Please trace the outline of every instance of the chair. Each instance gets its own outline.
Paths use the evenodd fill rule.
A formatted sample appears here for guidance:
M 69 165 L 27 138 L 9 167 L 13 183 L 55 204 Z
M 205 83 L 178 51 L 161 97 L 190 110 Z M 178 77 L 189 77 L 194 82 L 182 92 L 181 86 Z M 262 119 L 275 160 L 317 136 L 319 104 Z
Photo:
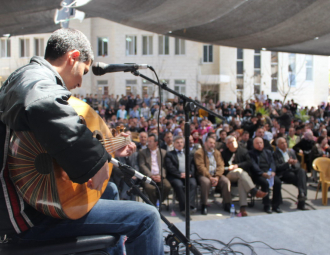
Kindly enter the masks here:
M 45 254 L 49 255 L 72 254 L 88 255 L 107 254 L 107 253 L 101 250 L 116 245 L 119 239 L 119 236 L 103 235 L 99 235 L 95 236 L 85 236 L 74 238 L 68 238 L 50 241 L 39 242 L 26 244 L 14 243 L 9 242 L 7 243 L 0 243 L 0 255 L 11 255 L 15 254 L 26 255 Z
M 327 197 L 328 189 L 330 186 L 330 159 L 325 157 L 319 157 L 314 160 L 312 165 L 314 170 L 319 172 L 320 174 L 319 182 L 317 188 L 315 199 L 317 199 L 318 192 L 321 184 L 322 186 L 322 203 L 323 205 L 327 205 Z

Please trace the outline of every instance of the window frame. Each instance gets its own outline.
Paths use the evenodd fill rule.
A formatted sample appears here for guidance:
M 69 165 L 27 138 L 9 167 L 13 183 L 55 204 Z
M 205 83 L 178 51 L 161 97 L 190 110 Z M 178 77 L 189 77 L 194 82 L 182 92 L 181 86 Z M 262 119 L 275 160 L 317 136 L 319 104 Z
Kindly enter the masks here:
M 171 55 L 170 54 L 170 37 L 165 35 L 159 35 L 158 38 L 158 55 L 165 56 Z M 168 52 L 166 55 L 166 41 L 167 41 L 168 47 Z M 163 47 L 161 47 L 161 40 L 162 42 Z M 162 53 L 160 52 L 161 50 L 162 48 Z M 162 36 L 162 39 L 161 38 Z M 166 39 L 167 37 L 167 40 Z
M 0 41 L 0 58 L 11 58 L 11 39 L 9 38 L 1 38 Z M 3 43 L 5 46 L 5 56 L 2 56 L 2 47 Z M 8 52 L 8 44 L 9 46 L 9 55 Z
M 22 58 L 29 58 L 30 56 L 30 38 L 19 38 L 19 57 Z M 24 43 L 24 55 L 23 57 L 22 50 L 22 43 L 21 45 L 22 40 Z
M 203 47 L 203 63 L 213 63 L 214 57 L 214 52 L 213 45 L 211 44 L 204 44 Z M 209 58 L 210 56 L 210 47 L 212 47 L 212 59 L 211 62 Z M 207 56 L 206 54 L 207 58 L 206 56 L 207 60 L 206 58 L 207 61 L 205 61 L 205 52 L 204 50 L 206 46 L 207 48 Z
M 175 38 L 175 52 L 174 50 L 175 55 L 179 56 L 179 55 L 183 56 L 181 55 L 186 55 L 186 40 L 179 38 Z M 182 51 L 182 47 L 184 44 L 184 48 Z M 178 46 L 178 52 L 177 49 L 177 44 Z M 184 51 L 183 53 L 181 52 Z
M 135 35 L 126 35 L 125 37 L 126 47 L 125 45 L 126 49 L 126 56 L 137 56 L 137 36 Z M 134 52 L 134 54 L 130 54 L 129 51 L 130 53 L 130 48 L 129 44 L 132 43 L 132 48 Z M 126 40 L 130 37 L 134 38 L 133 39 L 132 42 L 129 42 L 129 40 Z
M 109 38 L 107 37 L 103 37 L 99 36 L 101 37 L 97 37 L 97 56 L 100 57 L 105 57 L 109 56 Z M 106 54 L 101 54 L 100 56 L 100 47 L 99 42 L 100 38 L 102 41 L 102 53 L 105 53 L 105 49 L 104 44 L 106 43 L 107 44 L 106 49 Z M 108 40 L 105 42 L 104 39 Z

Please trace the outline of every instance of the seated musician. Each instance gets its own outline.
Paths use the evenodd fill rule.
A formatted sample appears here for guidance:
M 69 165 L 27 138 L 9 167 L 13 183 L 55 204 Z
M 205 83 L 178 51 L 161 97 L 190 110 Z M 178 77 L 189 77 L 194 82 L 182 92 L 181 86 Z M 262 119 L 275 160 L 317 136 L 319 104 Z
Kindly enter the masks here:
M 110 157 L 105 149 L 86 126 L 82 124 L 79 117 L 72 106 L 67 102 L 71 95 L 70 90 L 82 86 L 82 76 L 88 72 L 93 61 L 93 54 L 90 43 L 85 35 L 78 30 L 70 29 L 59 29 L 54 32 L 48 40 L 44 58 L 38 57 L 33 57 L 28 64 L 12 73 L 0 89 L 0 163 L 1 167 L 0 178 L 0 235 L 9 234 L 13 239 L 30 240 L 47 240 L 85 235 L 110 234 L 127 235 L 126 250 L 128 254 L 163 254 L 163 240 L 159 214 L 155 208 L 146 204 L 129 201 L 113 201 L 119 197 L 114 183 L 109 183 L 103 195 L 93 208 L 82 217 L 76 220 L 52 218 L 41 213 L 26 203 L 16 191 L 12 181 L 9 177 L 7 160 L 10 131 L 28 131 L 33 133 L 38 141 L 63 169 L 74 183 L 82 184 L 87 182 L 87 186 L 93 190 L 101 190 L 104 183 L 108 183 L 109 175 L 108 161 Z M 116 157 L 128 156 L 135 151 L 135 145 L 131 143 L 115 153 Z M 115 251 L 107 250 L 116 254 L 123 254 L 121 241 L 118 245 Z

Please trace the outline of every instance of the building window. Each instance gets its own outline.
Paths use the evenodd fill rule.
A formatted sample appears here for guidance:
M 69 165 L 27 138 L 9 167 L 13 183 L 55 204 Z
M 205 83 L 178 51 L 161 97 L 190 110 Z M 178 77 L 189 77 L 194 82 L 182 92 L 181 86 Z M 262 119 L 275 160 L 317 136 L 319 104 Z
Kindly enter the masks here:
M 160 35 L 158 39 L 159 39 L 159 55 L 169 55 L 169 37 L 167 36 Z
M 23 39 L 23 38 L 19 40 L 20 42 L 20 57 L 29 57 L 30 55 L 30 51 L 29 53 L 30 47 L 30 40 L 28 39 Z
M 137 55 L 137 37 L 135 36 L 126 36 L 126 54 L 127 56 L 132 55 Z
M 109 94 L 108 87 L 108 81 L 106 80 L 98 80 L 97 83 L 98 95 L 107 95 Z
M 152 55 L 153 53 L 153 36 L 142 36 L 142 45 L 143 43 L 142 54 L 145 55 Z
M 255 50 L 254 55 L 254 94 L 259 95 L 261 91 L 260 87 L 261 85 L 261 57 L 260 50 Z
M 162 102 L 166 102 L 168 99 L 168 91 L 162 89 L 161 92 L 161 98 Z M 161 79 L 160 81 L 161 83 L 165 83 L 165 84 L 169 85 L 169 80 L 167 79 Z
M 306 80 L 311 81 L 313 80 L 313 56 L 311 55 L 306 55 Z
M 108 56 L 108 38 L 104 37 L 99 37 L 97 38 L 98 42 L 98 56 Z
M 155 86 L 149 81 L 144 79 L 142 81 L 142 95 L 148 94 L 150 96 L 154 94 L 154 90 Z
M 291 86 L 296 86 L 296 55 L 294 53 L 290 53 L 289 56 L 288 74 L 288 85 Z
M 185 53 L 185 40 L 177 38 L 175 38 L 175 55 L 184 55 Z
M 175 80 L 174 90 L 178 93 L 183 94 L 187 93 L 186 92 L 186 81 L 184 80 Z
M 132 92 L 135 96 L 137 93 L 137 80 L 126 80 L 126 95 L 130 95 Z
M 243 58 L 243 49 L 237 48 L 237 61 L 236 80 L 236 88 L 237 102 L 239 102 L 241 101 L 243 96 L 244 82 L 244 76 L 243 63 L 244 65 Z
M 203 48 L 203 62 L 205 63 L 209 62 L 213 62 L 213 45 L 204 45 Z
M 9 39 L 1 39 L 0 42 L 1 46 L 0 44 L 1 49 L 0 56 L 2 58 L 7 58 L 11 57 L 11 40 Z
M 271 52 L 271 92 L 278 92 L 278 53 L 276 52 Z
M 44 39 L 42 38 L 35 38 L 34 41 L 35 47 L 34 51 L 35 50 L 34 54 L 37 56 L 44 56 Z

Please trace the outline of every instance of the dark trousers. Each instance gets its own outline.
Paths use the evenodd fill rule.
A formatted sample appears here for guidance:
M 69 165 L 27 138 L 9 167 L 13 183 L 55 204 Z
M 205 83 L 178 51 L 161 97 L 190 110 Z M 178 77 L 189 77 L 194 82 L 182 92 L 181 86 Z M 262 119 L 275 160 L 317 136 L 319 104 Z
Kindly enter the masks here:
M 282 174 L 281 180 L 287 183 L 295 185 L 298 189 L 298 195 L 300 196 L 302 195 L 307 196 L 307 195 L 306 175 L 305 170 L 301 169 L 295 169 L 293 170 L 289 169 Z
M 231 184 L 228 178 L 227 177 L 222 175 L 220 178 L 218 183 L 216 189 L 220 191 L 222 195 L 224 204 L 233 202 L 232 201 L 231 194 L 230 192 Z M 206 206 L 208 198 L 209 192 L 209 191 L 211 187 L 211 182 L 209 178 L 204 176 L 198 176 L 198 180 L 201 187 L 201 203 Z
M 180 178 L 172 178 L 174 179 L 170 179 L 169 181 L 173 188 L 175 192 L 179 202 L 180 211 L 184 211 L 185 209 L 185 193 L 183 188 L 185 185 L 185 179 Z M 190 189 L 189 194 L 189 198 L 190 206 L 196 207 L 195 206 L 196 188 L 197 186 L 196 179 L 193 177 L 189 179 L 190 185 L 189 184 Z
M 150 201 L 151 201 L 155 206 L 158 198 L 159 200 L 158 192 L 156 189 L 156 187 L 150 184 L 146 183 L 144 183 L 144 189 L 148 196 Z M 163 179 L 163 193 L 161 187 L 161 182 L 158 182 L 156 183 L 159 188 L 159 189 L 162 194 L 161 193 L 162 199 L 161 203 L 162 202 L 168 197 L 171 187 L 171 186 L 168 180 L 167 179 Z
M 264 206 L 270 206 L 270 204 L 272 204 L 273 209 L 274 208 L 276 208 L 282 203 L 281 186 L 281 181 L 279 177 L 277 176 L 274 177 L 273 195 L 272 202 L 272 203 L 270 203 L 269 192 L 269 184 L 266 178 L 265 178 L 261 176 L 257 177 L 254 177 L 253 179 L 254 183 L 261 186 L 261 190 L 265 192 L 268 192 L 267 197 L 266 195 L 263 199 L 263 202 Z

